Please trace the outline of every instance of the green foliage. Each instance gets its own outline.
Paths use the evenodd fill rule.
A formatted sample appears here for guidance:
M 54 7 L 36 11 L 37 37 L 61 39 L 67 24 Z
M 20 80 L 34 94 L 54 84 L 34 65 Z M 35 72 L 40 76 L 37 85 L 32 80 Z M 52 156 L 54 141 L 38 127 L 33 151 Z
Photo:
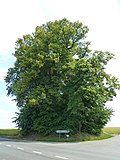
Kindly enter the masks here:
M 49 22 L 41 26 L 36 27 L 35 32 L 31 35 L 26 35 L 16 41 L 16 46 L 14 55 L 16 59 L 16 61 L 13 68 L 9 68 L 7 75 L 5 79 L 7 85 L 8 95 L 16 96 L 17 105 L 20 111 L 16 117 L 15 121 L 23 134 L 28 134 L 31 132 L 36 133 L 51 134 L 57 129 L 69 129 L 74 134 L 80 132 L 85 132 L 98 135 L 104 126 L 109 120 L 113 110 L 105 107 L 106 102 L 112 100 L 115 95 L 116 97 L 116 89 L 120 89 L 120 86 L 117 79 L 104 71 L 107 64 L 114 56 L 112 53 L 99 51 L 91 51 L 89 48 L 90 43 L 85 41 L 86 33 L 88 32 L 88 28 L 78 21 L 73 23 L 65 19 L 53 22 Z

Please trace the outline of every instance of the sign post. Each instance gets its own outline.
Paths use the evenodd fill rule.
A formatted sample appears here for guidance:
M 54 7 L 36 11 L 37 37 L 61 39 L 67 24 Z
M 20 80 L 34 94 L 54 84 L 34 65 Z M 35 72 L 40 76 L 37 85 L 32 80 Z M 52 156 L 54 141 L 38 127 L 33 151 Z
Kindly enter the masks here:
M 67 130 L 56 130 L 56 133 L 59 134 L 59 139 L 61 136 L 61 134 L 65 134 L 66 136 L 67 137 L 68 139 L 68 134 L 66 135 L 67 132 L 68 133 L 71 131 Z

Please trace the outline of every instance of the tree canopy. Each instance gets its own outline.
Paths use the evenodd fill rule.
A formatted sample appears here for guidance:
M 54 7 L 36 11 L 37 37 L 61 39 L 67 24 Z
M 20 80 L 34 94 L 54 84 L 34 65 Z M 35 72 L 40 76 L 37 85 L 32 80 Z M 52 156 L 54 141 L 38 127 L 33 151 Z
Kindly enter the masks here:
M 58 129 L 68 129 L 74 134 L 78 132 L 86 132 L 92 134 L 99 134 L 104 126 L 109 120 L 112 113 L 112 109 L 105 106 L 106 102 L 111 101 L 116 94 L 116 89 L 120 88 L 119 82 L 116 78 L 105 71 L 108 62 L 115 57 L 111 52 L 93 51 L 89 49 L 90 42 L 86 41 L 85 39 L 88 32 L 88 27 L 83 25 L 80 21 L 72 22 L 66 19 L 62 19 L 47 23 L 36 27 L 35 32 L 30 35 L 25 35 L 17 40 L 14 54 L 13 55 L 16 59 L 13 68 L 9 68 L 5 79 L 7 86 L 8 95 L 15 96 L 15 100 L 19 109 L 15 121 L 17 125 L 21 130 L 23 134 L 36 133 L 50 134 L 54 132 Z

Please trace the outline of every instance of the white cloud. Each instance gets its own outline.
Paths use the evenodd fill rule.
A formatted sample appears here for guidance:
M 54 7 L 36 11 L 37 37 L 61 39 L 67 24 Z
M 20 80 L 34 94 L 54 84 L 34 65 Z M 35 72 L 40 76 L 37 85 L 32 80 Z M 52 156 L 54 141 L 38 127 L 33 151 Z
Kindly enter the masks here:
M 38 1 L 37 0 L 31 1 L 33 0 L 14 0 L 8 1 L 10 0 L 3 0 L 5 1 L 0 1 L 0 20 L 1 24 L 0 29 L 0 42 L 1 46 L 0 49 L 2 50 L 8 48 L 14 48 L 15 44 L 15 40 L 16 42 L 17 38 L 22 37 L 22 35 L 31 33 L 32 32 L 33 32 L 35 27 L 40 24 L 41 20 L 42 19 L 43 19 L 42 13 L 37 4 Z
M 15 123 L 12 123 L 13 119 L 14 116 L 15 118 L 15 112 L 18 112 L 17 108 L 15 104 L 15 102 L 11 101 L 12 99 L 10 97 L 2 96 L 0 98 L 0 128 L 13 128 L 15 127 Z
M 0 81 L 3 81 L 7 73 L 7 70 L 3 68 L 0 68 Z
M 111 121 L 106 125 L 109 126 L 120 126 L 120 111 L 119 107 L 120 99 L 119 101 L 120 93 L 119 91 L 117 92 L 118 98 L 114 97 L 114 101 L 110 102 L 107 103 L 107 107 L 111 107 L 112 108 L 114 112 L 113 111 L 113 116 L 111 117 Z
M 9 97 L 5 95 L 1 95 L 0 98 L 0 108 L 2 108 L 6 109 L 7 107 L 8 111 L 11 111 L 15 109 L 15 107 L 17 112 L 17 108 L 15 102 L 14 100 L 13 102 L 14 97 Z
M 0 108 L 0 117 L 4 115 L 4 116 L 8 116 L 9 114 L 10 113 L 6 110 Z
M 0 108 L 0 129 L 3 128 L 14 128 L 15 126 L 15 124 L 11 122 L 14 120 L 11 118 L 15 117 L 14 113 L 7 110 L 3 109 Z

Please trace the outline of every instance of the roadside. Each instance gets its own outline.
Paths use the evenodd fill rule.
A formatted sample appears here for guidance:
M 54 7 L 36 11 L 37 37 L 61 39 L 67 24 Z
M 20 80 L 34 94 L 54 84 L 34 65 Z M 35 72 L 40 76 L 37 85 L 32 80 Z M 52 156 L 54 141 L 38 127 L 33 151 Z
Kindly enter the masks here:
M 116 135 L 119 135 L 120 133 L 120 127 L 105 127 L 102 132 L 101 135 L 97 136 L 91 135 L 84 133 L 79 134 L 72 136 L 71 136 L 68 138 L 66 138 L 66 136 L 59 137 L 57 134 L 55 134 L 47 136 L 42 135 L 34 134 L 27 136 L 21 136 L 20 134 L 20 130 L 18 129 L 0 129 L 0 137 L 5 138 L 9 138 L 21 140 L 33 140 L 37 141 L 54 142 L 76 142 L 87 141 L 100 140 L 110 138 Z

